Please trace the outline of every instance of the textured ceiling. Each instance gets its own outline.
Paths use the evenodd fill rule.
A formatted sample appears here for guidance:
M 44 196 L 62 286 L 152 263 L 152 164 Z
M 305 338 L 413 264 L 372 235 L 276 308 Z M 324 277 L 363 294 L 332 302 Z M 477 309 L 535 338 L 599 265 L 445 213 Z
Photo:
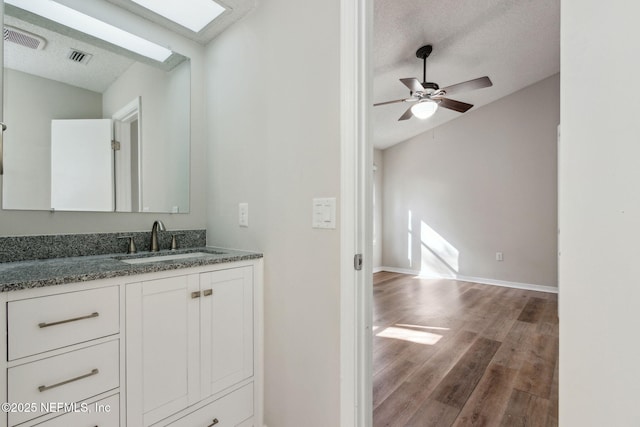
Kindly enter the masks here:
M 560 0 L 374 0 L 374 50 L 373 54 L 374 78 L 373 103 L 409 97 L 409 90 L 397 79 L 416 76 L 422 82 L 422 60 L 415 57 L 415 52 L 421 45 L 433 44 L 433 51 L 427 61 L 427 81 L 436 82 L 442 87 L 488 75 L 494 83 L 492 87 L 455 95 L 451 98 L 476 105 L 467 114 L 471 114 L 477 108 L 539 81 L 560 71 Z M 431 118 L 424 120 L 413 118 L 401 122 L 397 120 L 411 104 L 405 103 L 373 107 L 373 143 L 376 148 L 386 148 L 458 117 L 460 113 L 441 108 Z
M 101 93 L 103 92 L 133 64 L 139 62 L 167 71 L 186 60 L 183 55 L 173 52 L 171 56 L 162 63 L 153 60 L 68 27 L 35 14 L 7 4 L 5 5 L 4 24 L 20 31 L 25 31 L 45 40 L 44 48 L 38 51 L 9 41 L 4 42 L 4 66 L 12 69 Z M 72 49 L 81 51 L 92 56 L 86 64 L 72 61 L 67 57 Z
M 13 69 L 101 93 L 105 91 L 118 77 L 132 65 L 135 61 L 85 42 L 30 23 L 5 14 L 5 24 L 37 35 L 47 40 L 44 50 L 36 50 L 12 43 L 4 42 L 4 66 Z M 71 48 L 94 55 L 87 64 L 76 63 L 68 59 L 67 56 Z

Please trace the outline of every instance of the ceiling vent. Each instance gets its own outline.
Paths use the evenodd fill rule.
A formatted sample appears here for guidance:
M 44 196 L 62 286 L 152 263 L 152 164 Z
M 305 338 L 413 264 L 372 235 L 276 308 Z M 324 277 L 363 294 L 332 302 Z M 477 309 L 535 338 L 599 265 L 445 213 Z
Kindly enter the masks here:
M 12 42 L 19 45 L 36 50 L 40 50 L 44 48 L 46 44 L 46 40 L 39 36 L 17 28 L 6 25 L 3 28 L 3 36 L 5 41 Z
M 76 49 L 71 48 L 67 56 L 71 61 L 78 63 L 85 64 L 85 65 L 89 62 L 93 55 Z

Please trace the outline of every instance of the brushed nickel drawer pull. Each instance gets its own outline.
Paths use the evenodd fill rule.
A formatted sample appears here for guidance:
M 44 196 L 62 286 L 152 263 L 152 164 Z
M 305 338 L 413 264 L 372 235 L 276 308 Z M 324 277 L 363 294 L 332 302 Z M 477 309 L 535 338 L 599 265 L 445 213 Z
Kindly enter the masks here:
M 58 325 L 77 321 L 82 320 L 93 318 L 95 318 L 99 316 L 99 312 L 94 312 L 89 315 L 60 321 L 48 323 L 40 323 L 37 325 L 41 328 L 43 328 Z
M 198 291 L 194 292 L 191 292 L 191 297 L 192 299 L 199 298 L 201 295 L 202 294 Z
M 208 290 L 204 290 L 203 293 L 204 296 L 208 296 L 212 295 L 213 292 L 212 289 L 206 289 Z
M 213 422 L 208 426 L 206 427 L 211 427 L 217 425 L 219 422 L 217 418 L 215 418 L 211 421 Z
M 73 382 L 98 374 L 99 370 L 96 368 L 97 369 L 93 369 L 90 373 L 86 374 L 67 380 L 63 381 L 59 383 L 48 386 L 44 386 L 44 385 L 38 387 L 39 392 L 42 392 Z

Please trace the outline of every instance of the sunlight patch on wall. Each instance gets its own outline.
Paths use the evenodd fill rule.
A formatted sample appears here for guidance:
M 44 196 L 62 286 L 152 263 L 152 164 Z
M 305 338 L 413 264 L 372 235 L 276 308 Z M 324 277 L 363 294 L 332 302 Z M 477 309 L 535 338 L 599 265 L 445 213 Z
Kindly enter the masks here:
M 423 221 L 421 221 L 420 240 L 421 238 L 421 273 L 426 274 L 449 275 L 453 277 L 459 272 L 459 251 L 441 235 Z

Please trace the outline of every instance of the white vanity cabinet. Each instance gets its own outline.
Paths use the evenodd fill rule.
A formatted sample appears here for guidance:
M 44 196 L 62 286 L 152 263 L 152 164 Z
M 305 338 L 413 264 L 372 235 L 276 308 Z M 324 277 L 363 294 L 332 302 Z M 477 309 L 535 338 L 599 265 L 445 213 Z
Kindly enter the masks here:
M 126 285 L 126 308 L 127 426 L 250 426 L 254 425 L 254 408 L 255 368 L 258 359 L 256 352 L 259 345 L 257 329 L 255 271 L 255 263 L 235 263 L 173 271 L 163 277 L 153 277 Z
M 0 427 L 166 427 L 262 427 L 262 259 L 249 259 L 54 286 L 0 293 L 0 328 L 7 336 L 0 338 L 0 383 L 0 402 L 8 402 L 16 407 L 0 415 Z
M 96 281 L 88 284 L 75 284 L 23 290 L 2 294 L 4 330 L 6 334 L 2 372 L 6 386 L 1 426 L 39 426 L 43 427 L 87 425 L 98 426 L 118 426 L 120 422 L 120 391 L 123 357 L 120 332 L 121 320 L 121 286 L 113 281 Z

